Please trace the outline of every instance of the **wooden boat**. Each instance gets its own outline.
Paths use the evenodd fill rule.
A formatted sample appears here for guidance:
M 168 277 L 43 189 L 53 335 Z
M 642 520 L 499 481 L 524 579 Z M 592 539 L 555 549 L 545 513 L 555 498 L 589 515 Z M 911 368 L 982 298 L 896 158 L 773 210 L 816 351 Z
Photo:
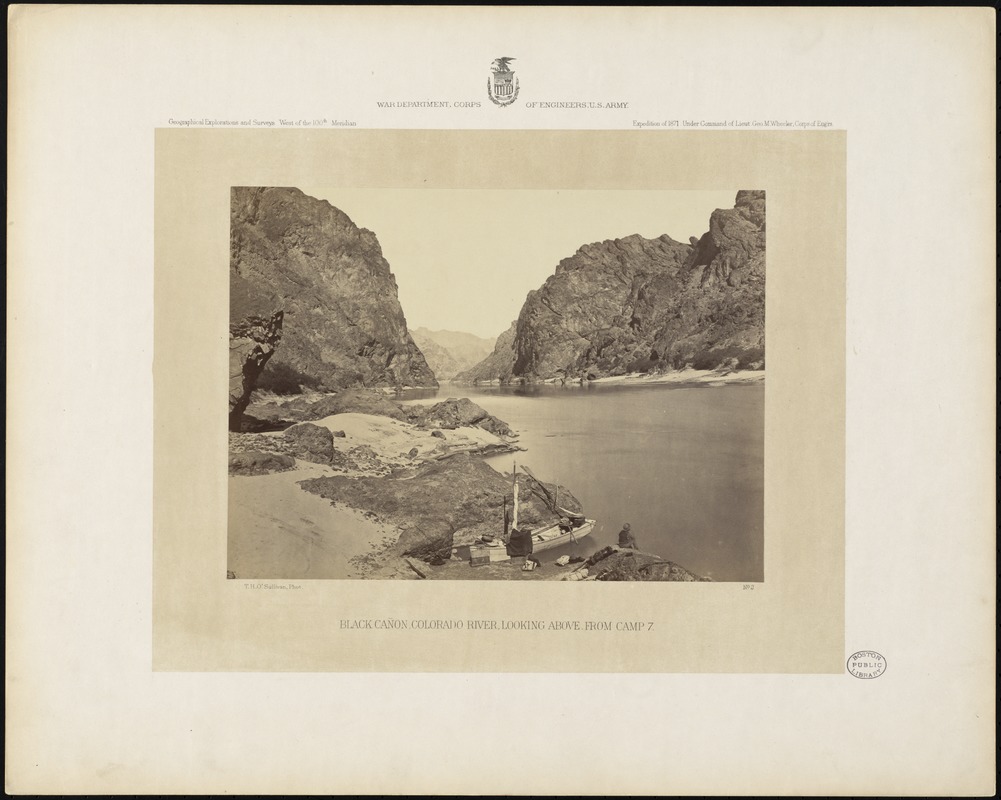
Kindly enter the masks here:
M 532 554 L 577 542 L 593 532 L 596 521 L 559 506 L 554 501 L 554 510 L 571 522 L 570 530 L 562 529 L 557 522 L 532 531 Z M 460 557 L 469 559 L 472 565 L 480 565 L 498 561 L 510 560 L 505 543 L 498 538 L 488 542 L 479 542 L 458 549 Z M 512 527 L 518 526 L 518 500 L 517 465 L 514 466 Z
M 557 523 L 532 532 L 533 553 L 554 548 L 571 543 L 575 543 L 592 532 L 596 521 L 592 519 L 583 519 L 579 526 L 568 531 L 561 530 Z

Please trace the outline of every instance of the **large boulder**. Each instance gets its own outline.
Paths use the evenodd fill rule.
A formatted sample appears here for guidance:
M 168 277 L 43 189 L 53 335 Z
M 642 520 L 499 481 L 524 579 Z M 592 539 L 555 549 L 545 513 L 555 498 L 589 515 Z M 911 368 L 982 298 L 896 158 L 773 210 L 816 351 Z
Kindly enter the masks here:
M 307 461 L 323 464 L 331 464 L 334 449 L 332 432 L 326 428 L 309 423 L 300 423 L 286 429 L 282 435 L 291 443 L 292 454 L 297 458 Z
M 479 427 L 498 436 L 510 437 L 514 433 L 505 422 L 489 414 L 481 407 L 467 398 L 451 398 L 430 406 L 415 405 L 405 409 L 408 421 L 425 430 L 438 430 L 443 429 L 452 430 L 462 427 Z
M 284 314 L 280 309 L 267 317 L 252 315 L 230 325 L 229 365 L 229 429 L 233 431 L 241 430 L 242 418 L 260 374 L 273 355 L 281 340 Z

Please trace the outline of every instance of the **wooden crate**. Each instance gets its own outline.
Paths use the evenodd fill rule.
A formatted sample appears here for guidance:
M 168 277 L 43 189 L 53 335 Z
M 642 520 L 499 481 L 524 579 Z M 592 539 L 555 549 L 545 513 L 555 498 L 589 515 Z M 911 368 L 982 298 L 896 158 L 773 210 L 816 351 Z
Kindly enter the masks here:
M 507 561 L 509 557 L 504 547 L 474 546 L 470 546 L 470 555 L 471 559 L 487 559 L 484 563 L 502 561 Z

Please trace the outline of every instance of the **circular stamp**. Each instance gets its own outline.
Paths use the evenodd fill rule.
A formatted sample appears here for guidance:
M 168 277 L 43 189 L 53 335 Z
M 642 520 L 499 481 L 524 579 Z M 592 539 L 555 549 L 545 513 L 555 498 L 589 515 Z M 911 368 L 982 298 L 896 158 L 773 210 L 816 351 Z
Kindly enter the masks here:
M 882 655 L 874 651 L 858 651 L 850 656 L 847 662 L 848 672 L 856 678 L 865 679 L 878 678 L 886 671 L 886 660 Z

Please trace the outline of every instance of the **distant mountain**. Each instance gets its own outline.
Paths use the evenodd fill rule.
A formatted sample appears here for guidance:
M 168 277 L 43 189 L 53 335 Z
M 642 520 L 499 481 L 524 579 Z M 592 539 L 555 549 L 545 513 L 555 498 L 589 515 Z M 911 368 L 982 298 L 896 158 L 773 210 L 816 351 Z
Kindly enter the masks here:
M 515 361 L 515 341 L 517 329 L 517 320 L 508 329 L 497 338 L 493 351 L 482 361 L 455 375 L 453 379 L 458 382 L 496 381 L 507 383 L 512 379 Z
M 278 310 L 284 311 L 282 340 L 257 383 L 266 386 L 268 379 L 330 390 L 353 386 L 437 386 L 434 376 L 419 348 L 408 333 L 404 314 L 398 299 L 397 284 L 374 233 L 356 226 L 344 212 L 295 188 L 233 187 L 231 194 L 230 268 L 230 320 L 234 323 L 251 316 L 268 317 Z
M 460 375 L 459 380 L 541 380 L 560 377 L 594 377 L 692 367 L 706 369 L 722 365 L 756 368 L 764 366 L 765 227 L 765 192 L 739 191 L 733 209 L 713 211 L 708 232 L 684 245 L 665 235 L 650 240 L 637 235 L 585 245 L 561 263 L 540 289 L 530 292 L 512 331 L 500 337 L 492 355 Z
M 422 327 L 410 331 L 412 338 L 421 349 L 429 365 L 439 381 L 450 380 L 458 373 L 476 364 L 486 357 L 493 349 L 495 340 L 482 338 L 469 333 L 443 330 L 433 331 Z
M 430 368 L 439 382 L 447 381 L 452 376 L 460 370 L 460 365 L 448 351 L 430 339 L 423 339 L 415 332 L 411 330 L 411 335 L 415 342 L 420 348 Z

